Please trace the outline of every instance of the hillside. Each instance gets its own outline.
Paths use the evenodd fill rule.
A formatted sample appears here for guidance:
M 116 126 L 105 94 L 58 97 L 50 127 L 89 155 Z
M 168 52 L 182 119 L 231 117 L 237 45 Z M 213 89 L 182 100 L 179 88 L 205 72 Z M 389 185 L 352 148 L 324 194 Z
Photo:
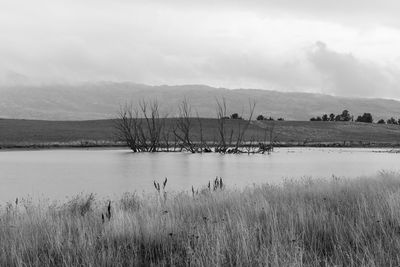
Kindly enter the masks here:
M 12 147 L 16 146 L 25 147 L 41 144 L 49 144 L 60 143 L 67 146 L 73 144 L 78 146 L 88 141 L 91 143 L 100 142 L 100 147 L 105 140 L 110 145 L 114 145 L 116 140 L 115 129 L 115 121 L 111 120 L 76 121 L 51 121 L 29 120 L 16 120 L 0 119 L 0 147 Z M 374 146 L 385 145 L 400 145 L 400 126 L 396 125 L 388 125 L 372 124 L 349 122 L 321 122 L 299 121 L 274 121 L 275 129 L 273 134 L 277 136 L 276 140 L 282 144 L 303 145 L 314 145 L 324 143 L 334 143 L 343 144 L 344 141 L 351 142 L 353 146 L 357 146 L 370 145 Z M 255 120 L 251 125 L 246 135 L 246 140 L 264 140 L 266 131 L 265 128 L 270 129 L 272 123 L 267 121 L 260 122 Z M 201 119 L 203 127 L 204 139 L 208 141 L 218 140 L 217 129 L 217 120 L 213 119 Z M 237 132 L 238 120 L 230 120 L 227 124 L 227 132 L 233 129 L 233 138 L 235 138 Z M 196 118 L 193 122 L 192 138 L 199 141 L 199 125 Z M 166 126 L 168 129 L 174 123 L 174 119 L 167 119 Z
M 176 114 L 178 104 L 186 97 L 191 104 L 194 112 L 198 112 L 201 117 L 215 117 L 215 111 L 216 99 L 226 98 L 228 114 L 236 112 L 247 116 L 249 99 L 257 102 L 255 113 L 275 117 L 282 117 L 288 120 L 307 120 L 312 117 L 328 113 L 338 113 L 347 108 L 353 115 L 360 115 L 366 112 L 372 113 L 376 121 L 381 118 L 400 117 L 400 102 L 393 100 L 337 97 L 319 94 L 299 93 L 287 93 L 265 90 L 240 89 L 232 90 L 196 85 L 174 86 L 151 86 L 128 83 L 97 83 L 74 86 L 61 85 L 36 87 L 10 87 L 0 88 L 0 118 L 55 120 L 80 120 L 109 119 L 114 118 L 119 106 L 127 102 L 132 102 L 136 104 L 139 100 L 145 99 L 150 100 L 156 99 L 160 102 L 162 111 L 172 116 Z

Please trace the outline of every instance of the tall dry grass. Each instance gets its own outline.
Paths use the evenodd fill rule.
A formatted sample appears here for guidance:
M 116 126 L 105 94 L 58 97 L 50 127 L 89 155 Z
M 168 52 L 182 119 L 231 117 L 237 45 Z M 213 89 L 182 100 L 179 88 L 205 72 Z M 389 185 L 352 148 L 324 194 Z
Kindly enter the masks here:
M 63 205 L 55 205 L 20 201 L 1 208 L 0 223 L 0 266 L 127 266 L 134 265 L 249 266 L 323 266 L 328 265 L 351 266 L 399 266 L 400 259 L 400 175 L 382 174 L 376 177 L 350 180 L 340 179 L 288 181 L 282 186 L 263 185 L 240 190 L 218 189 L 214 191 L 206 187 L 197 193 L 187 192 L 164 195 L 158 192 L 142 196 L 127 194 L 112 202 L 96 200 L 92 196 L 78 197 Z

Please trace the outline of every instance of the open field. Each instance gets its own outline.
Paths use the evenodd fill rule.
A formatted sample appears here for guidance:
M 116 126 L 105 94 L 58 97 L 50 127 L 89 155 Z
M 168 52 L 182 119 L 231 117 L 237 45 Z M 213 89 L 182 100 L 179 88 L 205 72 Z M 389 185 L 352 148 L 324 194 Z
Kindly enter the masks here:
M 127 194 L 117 201 L 112 201 L 110 207 L 108 200 L 97 200 L 92 196 L 80 196 L 63 205 L 44 202 L 34 204 L 28 201 L 20 200 L 1 208 L 0 219 L 0 266 L 111 266 L 152 265 L 229 266 L 235 265 L 254 266 L 323 266 L 327 265 L 344 266 L 398 266 L 400 262 L 400 175 L 383 173 L 377 177 L 349 180 L 334 178 L 323 180 L 286 181 L 283 186 L 262 185 L 240 190 L 230 190 L 224 185 L 216 189 L 200 188 L 198 193 L 186 192 L 170 194 L 156 191 L 152 194 L 143 195 Z
M 268 140 L 269 130 L 274 123 L 274 135 L 280 145 L 306 145 L 310 146 L 317 145 L 375 146 L 396 146 L 400 144 L 400 125 L 387 125 L 346 122 L 320 122 L 298 121 L 277 121 L 273 122 L 263 121 L 253 121 L 245 136 L 245 141 L 254 140 L 261 141 Z M 78 147 L 93 146 L 108 146 L 123 145 L 116 143 L 115 120 L 69 121 L 12 120 L 8 119 L 0 119 L 0 146 L 4 148 L 23 147 L 65 147 L 74 146 Z M 212 142 L 218 140 L 217 119 L 201 119 L 205 141 Z M 235 120 L 227 120 L 227 132 L 233 131 L 233 138 L 235 140 L 239 121 Z M 199 141 L 199 124 L 197 119 L 193 119 L 193 129 L 191 135 L 194 141 Z M 170 129 L 175 122 L 175 119 L 166 119 L 166 129 Z

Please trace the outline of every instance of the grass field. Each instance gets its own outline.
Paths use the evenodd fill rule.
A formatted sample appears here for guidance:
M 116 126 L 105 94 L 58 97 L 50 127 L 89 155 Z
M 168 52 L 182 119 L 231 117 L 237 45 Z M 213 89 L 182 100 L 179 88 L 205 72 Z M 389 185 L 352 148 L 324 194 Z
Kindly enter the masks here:
M 78 121 L 49 121 L 27 120 L 18 120 L 0 119 L 0 147 L 6 147 L 51 146 L 106 146 L 115 145 L 116 137 L 116 133 L 114 127 L 116 121 L 110 120 Z M 320 122 L 298 121 L 276 121 L 274 133 L 277 137 L 276 140 L 283 144 L 288 143 L 292 145 L 309 145 L 325 143 L 336 143 L 341 144 L 346 141 L 350 145 L 354 146 L 375 145 L 400 145 L 400 126 L 396 125 L 388 125 L 372 124 L 349 122 Z M 262 141 L 265 137 L 265 128 L 269 129 L 273 123 L 265 122 L 253 121 L 244 139 L 248 140 L 253 139 Z M 204 139 L 211 142 L 218 139 L 216 119 L 201 119 L 204 135 Z M 235 120 L 229 120 L 227 123 L 227 132 L 233 131 L 233 138 L 235 139 L 239 122 Z M 193 127 L 192 136 L 193 140 L 199 140 L 199 124 L 197 119 L 193 119 Z M 166 129 L 171 128 L 174 123 L 174 119 L 168 119 L 166 122 Z
M 92 196 L 78 197 L 63 205 L 44 202 L 34 204 L 28 201 L 20 200 L 1 208 L 0 219 L 0 266 L 130 266 L 134 265 L 185 266 L 347 266 L 398 266 L 400 262 L 400 175 L 384 173 L 376 177 L 347 180 L 332 179 L 320 180 L 286 181 L 283 186 L 262 185 L 240 190 L 229 190 L 229 187 L 215 190 L 199 189 L 199 193 L 183 192 L 170 195 L 156 192 L 140 196 L 128 194 L 111 203 L 108 213 L 108 200 L 97 200 Z

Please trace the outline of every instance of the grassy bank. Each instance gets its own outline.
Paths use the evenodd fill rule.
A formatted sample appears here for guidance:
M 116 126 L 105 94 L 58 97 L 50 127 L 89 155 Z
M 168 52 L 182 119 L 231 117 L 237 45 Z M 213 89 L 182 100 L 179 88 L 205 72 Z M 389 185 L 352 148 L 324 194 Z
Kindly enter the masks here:
M 400 146 L 400 125 L 384 125 L 349 122 L 320 122 L 298 121 L 278 121 L 274 122 L 262 121 L 253 121 L 245 135 L 245 141 L 264 141 L 267 133 L 274 123 L 274 133 L 278 145 L 289 146 L 353 146 L 357 147 Z M 0 148 L 40 148 L 63 147 L 99 147 L 118 146 L 122 144 L 116 141 L 115 120 L 75 121 L 56 121 L 22 120 L 0 119 Z M 218 141 L 218 123 L 216 119 L 209 119 L 203 118 L 201 122 L 203 129 L 203 137 L 205 141 L 212 142 Z M 200 129 L 198 119 L 193 119 L 193 129 L 191 133 L 191 138 L 195 143 L 200 141 Z M 237 138 L 238 120 L 229 120 L 226 125 L 227 133 L 233 132 L 232 140 Z M 166 119 L 166 128 L 170 129 L 175 123 L 174 119 Z M 172 143 L 172 133 L 170 139 Z
M 383 174 L 376 177 L 351 180 L 332 179 L 315 181 L 287 182 L 281 187 L 265 185 L 239 190 L 219 189 L 215 190 L 199 189 L 199 193 L 185 192 L 168 195 L 156 193 L 142 196 L 126 195 L 119 200 L 111 202 L 109 213 L 107 201 L 98 201 L 91 197 L 79 197 L 64 205 L 34 204 L 20 200 L 1 209 L 0 222 L 0 266 L 7 266 L 52 266 L 56 265 L 73 266 L 81 265 L 88 266 L 167 265 L 215 266 L 224 265 L 267 266 L 319 266 L 323 265 L 356 266 L 364 265 L 377 266 L 400 265 L 400 175 Z

